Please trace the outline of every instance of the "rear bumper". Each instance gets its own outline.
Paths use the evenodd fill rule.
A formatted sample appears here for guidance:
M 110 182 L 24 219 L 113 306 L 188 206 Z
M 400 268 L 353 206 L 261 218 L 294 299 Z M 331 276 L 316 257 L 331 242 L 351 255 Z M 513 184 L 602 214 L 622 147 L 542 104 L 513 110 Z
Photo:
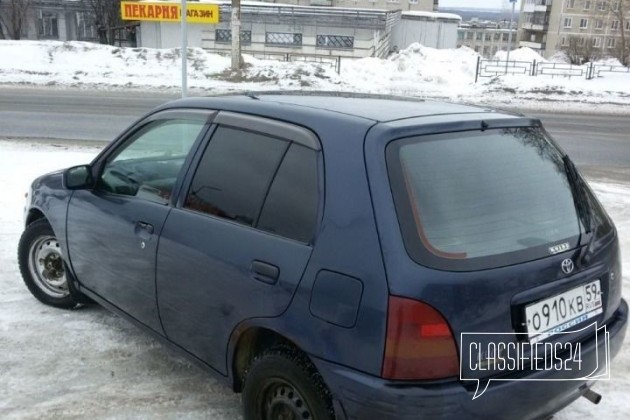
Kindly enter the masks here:
M 473 382 L 454 381 L 440 384 L 413 384 L 388 381 L 328 362 L 313 357 L 314 362 L 333 394 L 337 418 L 350 420 L 367 419 L 425 419 L 429 418 L 452 419 L 472 418 L 487 419 L 527 419 L 548 417 L 580 397 L 592 383 L 591 381 L 542 381 L 546 379 L 556 379 L 557 373 L 548 371 L 531 371 L 523 378 L 541 380 L 536 382 L 522 381 L 510 381 L 492 382 L 485 393 L 477 399 L 472 399 L 475 387 Z M 619 352 L 625 336 L 628 316 L 628 305 L 623 299 L 618 309 L 607 324 L 610 340 L 610 353 L 611 359 Z M 603 366 L 606 357 L 603 339 L 596 344 L 594 337 L 582 342 L 582 352 L 584 360 L 590 356 L 593 360 L 597 350 L 599 366 Z

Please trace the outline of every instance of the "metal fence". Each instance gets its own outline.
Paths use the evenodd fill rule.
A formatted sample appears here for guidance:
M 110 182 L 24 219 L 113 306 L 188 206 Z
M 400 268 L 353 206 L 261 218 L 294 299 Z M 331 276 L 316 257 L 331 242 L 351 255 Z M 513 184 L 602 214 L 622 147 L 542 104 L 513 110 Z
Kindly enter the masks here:
M 339 75 L 341 69 L 341 56 L 322 55 L 314 54 L 306 54 L 287 52 L 275 52 L 261 51 L 243 50 L 241 54 L 246 54 L 261 59 L 269 59 L 290 62 L 304 62 L 317 63 L 325 65 L 331 65 Z M 207 48 L 204 50 L 223 55 L 229 55 L 231 54 L 230 50 L 215 48 Z
M 481 77 L 492 77 L 502 75 L 517 74 L 535 77 L 537 76 L 562 77 L 568 78 L 579 77 L 590 80 L 596 77 L 602 77 L 607 73 L 615 73 L 619 74 L 623 73 L 630 74 L 630 67 L 589 63 L 585 65 L 574 65 L 562 63 L 538 62 L 535 60 L 531 62 L 525 61 L 483 60 L 480 56 L 477 61 L 475 80 L 476 83 Z

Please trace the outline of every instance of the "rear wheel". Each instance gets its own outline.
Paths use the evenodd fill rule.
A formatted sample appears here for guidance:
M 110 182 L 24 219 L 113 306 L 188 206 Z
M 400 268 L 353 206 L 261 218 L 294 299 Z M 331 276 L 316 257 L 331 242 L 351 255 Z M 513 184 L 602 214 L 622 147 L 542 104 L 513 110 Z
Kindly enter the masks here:
M 69 276 L 67 272 L 60 245 L 51 227 L 45 219 L 40 219 L 27 226 L 20 240 L 18 248 L 18 257 L 20 270 L 24 281 L 30 292 L 40 301 L 48 305 L 63 308 L 71 308 L 77 305 L 77 301 L 69 290 L 68 283 Z
M 289 347 L 278 347 L 265 351 L 254 359 L 246 376 L 243 391 L 244 416 L 246 420 L 333 420 L 334 416 L 329 392 L 318 372 L 305 355 Z

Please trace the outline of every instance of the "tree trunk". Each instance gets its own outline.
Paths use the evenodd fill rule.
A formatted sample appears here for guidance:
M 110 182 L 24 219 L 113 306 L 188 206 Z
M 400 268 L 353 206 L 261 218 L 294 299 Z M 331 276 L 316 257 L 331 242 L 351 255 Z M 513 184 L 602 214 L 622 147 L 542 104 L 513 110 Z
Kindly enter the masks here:
M 240 31 L 241 24 L 240 19 L 240 14 L 241 0 L 232 0 L 231 6 L 231 35 L 232 39 L 231 60 L 231 67 L 233 71 L 239 70 L 241 67 L 241 54 Z

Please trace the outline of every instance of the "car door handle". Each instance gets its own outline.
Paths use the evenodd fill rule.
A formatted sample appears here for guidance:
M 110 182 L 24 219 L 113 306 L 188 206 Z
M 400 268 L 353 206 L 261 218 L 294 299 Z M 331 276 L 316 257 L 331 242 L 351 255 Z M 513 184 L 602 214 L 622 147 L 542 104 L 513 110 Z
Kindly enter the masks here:
M 139 220 L 136 224 L 136 230 L 139 231 L 143 231 L 149 234 L 153 234 L 154 230 L 154 228 L 152 224 L 146 222 L 140 221 Z
M 254 260 L 250 266 L 250 271 L 254 279 L 269 284 L 275 284 L 278 280 L 280 271 L 278 267 L 274 265 L 265 262 Z

